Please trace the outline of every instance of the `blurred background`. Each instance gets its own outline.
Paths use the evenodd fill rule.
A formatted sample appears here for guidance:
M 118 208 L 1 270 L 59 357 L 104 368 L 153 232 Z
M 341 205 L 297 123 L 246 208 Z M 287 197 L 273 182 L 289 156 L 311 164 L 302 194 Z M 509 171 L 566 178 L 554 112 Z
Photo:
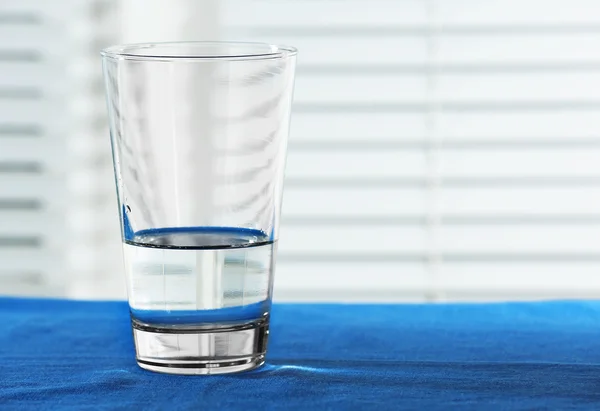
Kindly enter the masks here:
M 274 299 L 281 301 L 469 301 L 600 297 L 600 4 L 595 0 L 65 0 L 0 0 L 0 294 L 57 296 L 73 298 L 125 298 L 125 287 L 99 50 L 115 43 L 186 40 L 226 40 L 261 41 L 298 46 L 299 55 Z

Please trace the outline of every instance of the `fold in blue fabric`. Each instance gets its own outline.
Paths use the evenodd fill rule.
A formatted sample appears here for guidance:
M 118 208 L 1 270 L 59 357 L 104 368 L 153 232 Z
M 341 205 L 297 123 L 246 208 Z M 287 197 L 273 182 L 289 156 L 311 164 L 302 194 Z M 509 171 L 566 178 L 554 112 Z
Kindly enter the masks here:
M 138 368 L 135 362 L 127 305 L 121 302 L 86 302 L 0 298 L 0 356 L 0 409 L 37 410 L 96 410 L 319 409 L 392 409 L 439 410 L 454 409 L 600 409 L 600 302 L 570 302 L 426 305 L 273 305 L 268 364 L 257 371 L 225 376 L 178 376 L 152 373 Z

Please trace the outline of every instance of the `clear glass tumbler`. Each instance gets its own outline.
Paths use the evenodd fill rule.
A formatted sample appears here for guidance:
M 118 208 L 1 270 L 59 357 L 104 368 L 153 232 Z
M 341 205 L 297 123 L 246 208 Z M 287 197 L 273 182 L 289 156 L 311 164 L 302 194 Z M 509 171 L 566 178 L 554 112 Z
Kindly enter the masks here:
M 267 346 L 272 289 L 295 67 L 296 49 L 289 47 L 252 43 L 184 42 L 113 46 L 102 51 L 111 140 L 122 233 L 130 310 L 138 364 L 145 369 L 176 374 L 215 374 L 247 370 L 263 365 Z

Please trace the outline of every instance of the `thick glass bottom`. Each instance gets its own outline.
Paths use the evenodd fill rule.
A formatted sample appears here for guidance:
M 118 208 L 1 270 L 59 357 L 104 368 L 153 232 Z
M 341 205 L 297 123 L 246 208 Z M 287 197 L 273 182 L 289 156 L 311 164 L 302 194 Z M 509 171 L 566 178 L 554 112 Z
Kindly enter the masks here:
M 133 318 L 132 323 L 138 365 L 142 368 L 156 372 L 192 375 L 232 373 L 251 370 L 260 366 L 264 363 L 268 337 L 268 318 L 240 324 L 217 324 L 197 326 L 154 326 L 141 323 Z

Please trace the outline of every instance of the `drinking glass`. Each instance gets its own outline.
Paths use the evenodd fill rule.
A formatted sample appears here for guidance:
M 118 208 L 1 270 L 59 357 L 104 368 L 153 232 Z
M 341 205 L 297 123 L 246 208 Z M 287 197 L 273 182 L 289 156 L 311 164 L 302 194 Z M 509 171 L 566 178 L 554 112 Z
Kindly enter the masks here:
M 284 172 L 295 68 L 296 48 L 255 43 L 204 42 L 182 42 L 126 45 L 110 47 L 102 51 L 103 67 L 130 309 L 137 361 L 142 368 L 161 372 L 183 374 L 215 374 L 247 370 L 263 365 L 267 346 Z

